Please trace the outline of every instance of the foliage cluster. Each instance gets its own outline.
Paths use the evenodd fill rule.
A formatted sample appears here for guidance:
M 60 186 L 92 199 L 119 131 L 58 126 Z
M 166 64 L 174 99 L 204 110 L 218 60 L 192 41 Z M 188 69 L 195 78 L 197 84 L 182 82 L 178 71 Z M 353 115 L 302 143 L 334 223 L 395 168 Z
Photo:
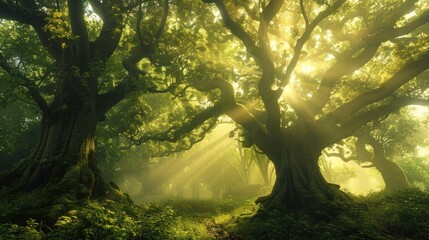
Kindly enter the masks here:
M 426 157 L 412 156 L 406 156 L 402 162 L 399 162 L 400 165 L 407 177 L 408 181 L 414 185 L 422 190 L 426 190 L 427 191 L 429 187 L 429 170 L 428 166 L 429 162 Z
M 258 214 L 251 218 L 239 218 L 224 225 L 225 229 L 238 239 L 377 239 L 381 240 L 390 239 L 425 239 L 429 234 L 429 194 L 415 189 L 390 192 L 385 191 L 372 194 L 366 197 L 356 197 L 357 206 L 347 208 L 340 214 L 330 219 L 322 219 L 308 213 L 302 212 L 288 213 L 274 212 L 267 214 Z
M 231 200 L 224 200 L 219 202 L 209 201 L 167 201 L 155 203 L 136 205 L 126 201 L 118 203 L 111 201 L 100 202 L 91 200 L 86 202 L 79 208 L 68 212 L 59 217 L 53 225 L 49 225 L 42 221 L 37 221 L 31 218 L 21 225 L 9 222 L 0 224 L 0 239 L 206 239 L 210 236 L 202 219 L 209 217 L 216 213 L 224 213 L 242 205 L 243 201 Z M 34 199 L 32 196 L 21 196 L 17 202 L 18 206 L 12 206 L 2 203 L 0 211 L 9 213 L 17 212 L 24 207 L 28 207 Z
M 34 220 L 29 220 L 26 225 L 21 226 L 10 223 L 5 223 L 0 225 L 0 239 L 15 239 L 10 236 L 21 239 L 165 239 L 174 234 L 171 229 L 177 217 L 170 206 L 161 206 L 152 204 L 137 206 L 128 202 L 118 203 L 112 201 L 100 202 L 90 200 L 84 203 L 82 207 L 76 210 L 72 210 L 61 216 L 57 220 L 52 226 L 45 225 L 44 221 L 38 222 Z
M 0 224 L 0 239 L 30 239 L 37 240 L 42 239 L 42 235 L 41 232 L 39 232 L 37 228 L 38 224 L 34 219 L 29 219 L 26 224 L 27 225 L 21 226 L 20 226 L 16 224 L 8 223 L 4 224 Z
M 183 200 L 137 205 L 126 202 L 117 203 L 109 201 L 105 202 L 88 201 L 78 210 L 72 210 L 57 219 L 56 223 L 50 227 L 41 222 L 30 219 L 24 224 L 20 225 L 9 223 L 0 224 L 0 239 L 377 239 L 381 240 L 394 239 L 424 239 L 429 233 L 429 194 L 415 189 L 391 192 L 381 192 L 372 194 L 367 197 L 355 197 L 356 207 L 346 207 L 337 216 L 329 217 L 316 216 L 306 212 L 292 212 L 286 213 L 278 211 L 267 213 L 257 212 L 258 206 L 249 200 L 239 199 L 226 199 L 218 201 L 211 201 Z

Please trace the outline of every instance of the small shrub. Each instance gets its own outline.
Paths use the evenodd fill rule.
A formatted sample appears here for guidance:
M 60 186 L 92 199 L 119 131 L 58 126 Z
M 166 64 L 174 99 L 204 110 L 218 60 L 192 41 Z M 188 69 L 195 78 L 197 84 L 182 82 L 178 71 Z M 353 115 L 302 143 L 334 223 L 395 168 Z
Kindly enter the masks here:
M 34 219 L 28 219 L 25 226 L 19 226 L 16 224 L 7 223 L 3 224 L 0 224 L 0 239 L 12 239 L 33 240 L 37 240 L 42 239 L 43 235 L 44 236 L 42 232 L 36 229 L 39 226 Z

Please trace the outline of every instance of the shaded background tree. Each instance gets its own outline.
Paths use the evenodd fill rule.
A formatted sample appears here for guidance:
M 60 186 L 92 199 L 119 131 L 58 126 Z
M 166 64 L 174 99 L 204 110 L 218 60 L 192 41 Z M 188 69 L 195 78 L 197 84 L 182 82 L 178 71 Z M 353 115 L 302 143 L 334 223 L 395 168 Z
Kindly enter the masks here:
M 410 188 L 407 178 L 400 166 L 408 168 L 412 165 L 407 156 L 418 156 L 421 148 L 425 148 L 427 140 L 427 125 L 425 116 L 420 114 L 418 109 L 406 108 L 385 118 L 382 122 L 376 121 L 360 130 L 354 136 L 347 139 L 340 144 L 335 145 L 324 151 L 325 156 L 330 157 L 337 157 L 346 162 L 353 161 L 357 162 L 364 168 L 369 168 L 373 167 L 379 171 L 383 179 L 386 190 L 398 190 Z M 420 178 L 427 174 L 419 174 L 415 173 L 408 176 L 411 178 Z M 415 164 L 420 164 L 417 160 Z

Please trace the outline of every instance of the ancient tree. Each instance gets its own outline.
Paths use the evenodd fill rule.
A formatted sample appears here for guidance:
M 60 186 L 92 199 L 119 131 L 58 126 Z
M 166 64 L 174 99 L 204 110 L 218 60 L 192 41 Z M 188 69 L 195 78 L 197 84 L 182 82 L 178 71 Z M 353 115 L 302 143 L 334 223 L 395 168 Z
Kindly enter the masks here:
M 323 149 L 351 135 L 363 126 L 375 120 L 379 120 L 406 105 L 427 103 L 427 70 L 429 66 L 428 33 L 429 12 L 427 2 L 415 0 L 395 1 L 286 1 L 282 0 L 260 1 L 240 1 L 204 0 L 215 6 L 214 14 L 221 19 L 231 41 L 240 46 L 244 53 L 233 53 L 247 63 L 247 72 L 235 66 L 230 80 L 218 75 L 201 84 L 204 90 L 217 89 L 221 91 L 220 105 L 224 112 L 244 129 L 246 138 L 266 154 L 275 166 L 277 177 L 271 194 L 256 201 L 267 208 L 310 209 L 330 208 L 335 200 L 347 198 L 335 185 L 329 183 L 322 177 L 318 164 L 318 159 Z M 241 82 L 243 87 L 239 89 L 232 83 Z
M 5 27 L 2 32 L 9 31 L 4 42 L 17 35 L 13 28 L 25 29 L 19 33 L 16 41 L 26 39 L 30 45 L 27 49 L 36 49 L 40 52 L 27 61 L 27 51 L 17 52 L 13 42 L 0 48 L 0 64 L 3 78 L 11 78 L 20 86 L 39 108 L 42 115 L 39 140 L 31 155 L 12 170 L 1 174 L 0 185 L 11 186 L 12 191 L 43 189 L 45 196 L 53 201 L 60 196 L 65 196 L 71 201 L 99 197 L 118 199 L 124 196 L 115 185 L 105 182 L 99 172 L 94 154 L 94 139 L 97 123 L 103 120 L 107 111 L 123 99 L 129 92 L 137 90 L 152 91 L 150 86 L 139 87 L 145 80 L 136 65 L 140 60 L 151 58 L 165 25 L 168 9 L 168 1 L 156 3 L 151 10 L 156 17 L 150 19 L 154 29 L 150 34 L 139 28 L 145 24 L 141 16 L 150 7 L 140 1 L 131 2 L 125 1 L 49 1 L 22 0 L 18 1 L 0 1 L 0 24 Z M 121 39 L 133 34 L 139 41 L 124 43 Z M 117 49 L 127 47 L 128 51 L 116 57 L 112 57 Z M 130 33 L 131 23 L 135 32 Z M 106 82 L 114 83 L 106 87 Z M 127 30 L 127 34 L 122 33 Z
M 242 142 L 249 147 L 254 145 L 273 162 L 277 178 L 271 194 L 258 200 L 265 208 L 306 209 L 332 208 L 336 199 L 348 199 L 336 186 L 327 182 L 320 173 L 318 159 L 323 149 L 353 134 L 363 126 L 375 120 L 379 120 L 406 105 L 427 103 L 429 57 L 428 40 L 429 5 L 423 0 L 348 1 L 344 0 L 320 1 L 248 0 L 238 1 L 206 0 L 202 2 L 179 0 L 169 7 L 169 1 L 58 1 L 54 4 L 34 0 L 4 1 L 0 3 L 0 17 L 2 22 L 15 21 L 37 34 L 39 44 L 50 58 L 43 63 L 51 72 L 37 79 L 38 74 L 26 74 L 19 50 L 8 56 L 2 48 L 0 63 L 3 72 L 18 80 L 40 109 L 43 116 L 39 143 L 31 156 L 12 171 L 1 175 L 1 184 L 13 179 L 17 189 L 42 187 L 55 196 L 65 192 L 75 199 L 83 199 L 100 195 L 119 196 L 119 192 L 101 179 L 94 158 L 94 138 L 97 122 L 103 120 L 108 110 L 121 101 L 130 91 L 138 89 L 144 93 L 169 93 L 171 101 L 179 101 L 183 111 L 176 111 L 172 103 L 166 111 L 170 115 L 159 126 L 157 131 L 137 129 L 129 134 L 129 139 L 138 145 L 152 140 L 174 142 L 190 136 L 184 143 L 183 149 L 187 149 L 216 124 L 216 119 L 225 114 L 242 128 Z M 43 87 L 48 83 L 54 83 L 49 92 Z

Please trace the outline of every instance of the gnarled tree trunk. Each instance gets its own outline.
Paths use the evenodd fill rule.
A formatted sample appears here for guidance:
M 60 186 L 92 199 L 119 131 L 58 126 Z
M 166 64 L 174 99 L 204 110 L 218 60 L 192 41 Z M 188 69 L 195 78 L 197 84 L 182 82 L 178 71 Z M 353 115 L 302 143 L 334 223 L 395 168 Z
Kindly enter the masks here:
M 387 159 L 384 148 L 383 144 L 372 136 L 368 134 L 361 136 L 359 136 L 356 142 L 356 148 L 358 156 L 364 159 L 368 159 L 373 164 L 371 166 L 375 167 L 380 173 L 384 181 L 385 185 L 385 190 L 398 190 L 407 189 L 411 188 L 402 169 L 395 163 Z M 365 144 L 370 144 L 373 148 L 373 153 L 369 152 L 365 147 Z
M 84 97 L 71 91 L 65 91 L 58 97 L 58 101 L 54 101 L 51 107 L 55 109 L 49 114 L 44 114 L 42 118 L 39 141 L 31 155 L 11 171 L 0 176 L 0 185 L 11 186 L 12 191 L 29 191 L 37 189 L 42 189 L 45 197 L 54 203 L 58 198 L 66 196 L 71 201 L 100 197 L 118 200 L 124 196 L 120 190 L 113 184 L 108 184 L 103 180 L 97 167 L 94 151 L 94 139 L 97 121 L 96 104 L 96 94 L 88 92 Z
M 348 200 L 347 195 L 339 190 L 339 186 L 327 182 L 322 175 L 318 164 L 318 160 L 321 152 L 321 146 L 313 135 L 305 132 L 291 131 L 291 134 L 287 134 L 284 139 L 285 145 L 281 152 L 279 159 L 272 159 L 276 170 L 276 180 L 272 192 L 267 196 L 258 199 L 256 203 L 260 203 L 269 210 L 273 208 L 291 210 L 326 210 L 327 211 L 337 209 L 335 205 L 335 200 Z

